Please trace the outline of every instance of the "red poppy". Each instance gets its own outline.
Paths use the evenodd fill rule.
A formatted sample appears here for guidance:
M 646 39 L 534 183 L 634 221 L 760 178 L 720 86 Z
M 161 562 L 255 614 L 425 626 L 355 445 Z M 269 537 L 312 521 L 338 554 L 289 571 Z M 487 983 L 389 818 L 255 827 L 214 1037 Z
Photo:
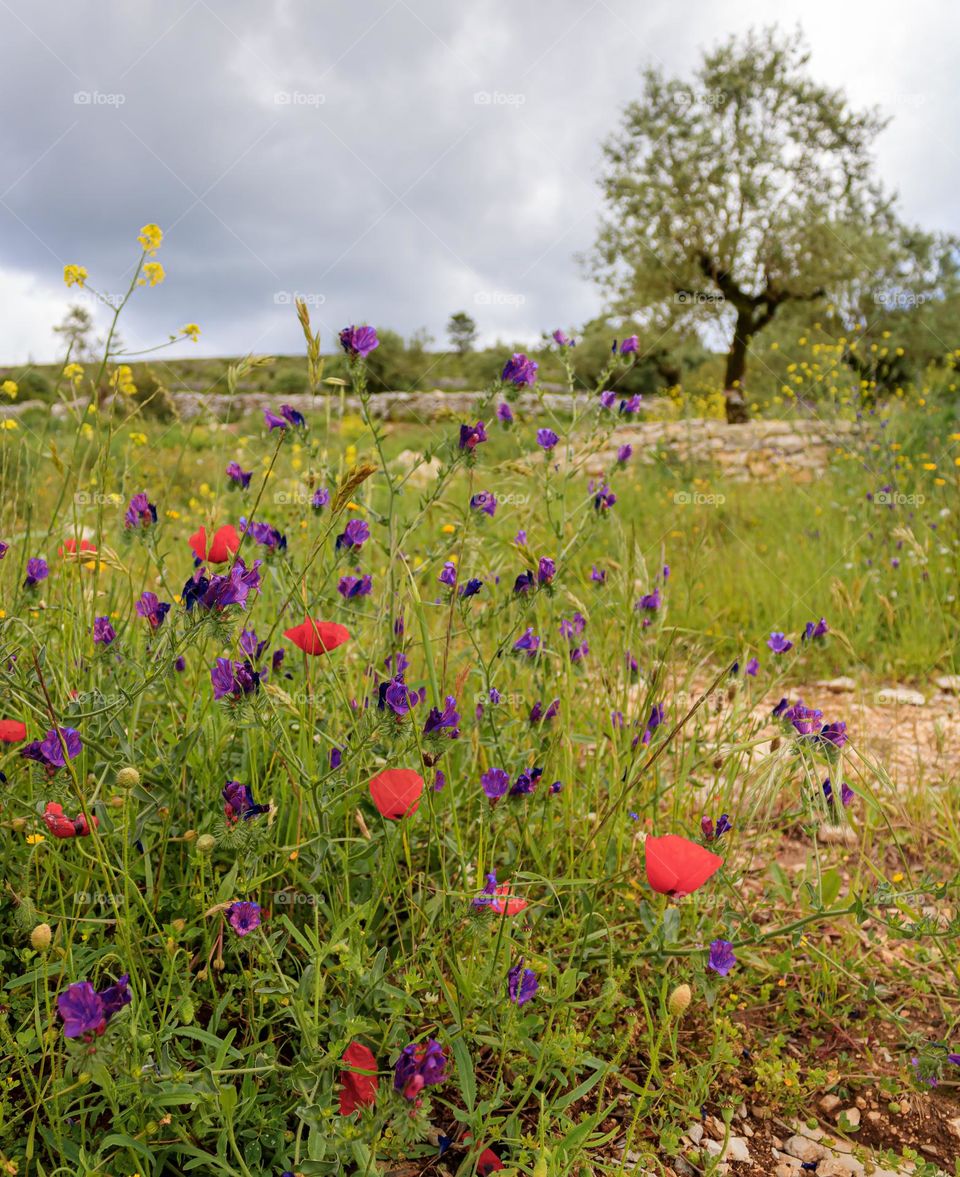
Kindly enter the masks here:
M 382 816 L 392 820 L 396 820 L 412 814 L 417 810 L 424 785 L 423 779 L 414 770 L 404 769 L 389 769 L 380 773 L 369 782 L 370 793 L 375 806 Z
M 284 636 L 293 642 L 296 646 L 309 655 L 318 655 L 331 651 L 346 642 L 350 637 L 349 631 L 342 624 L 308 619 L 299 625 L 284 631 Z
M 48 802 L 43 815 L 43 819 L 48 829 L 53 836 L 60 839 L 89 835 L 89 826 L 83 814 L 72 820 L 64 814 L 62 806 L 55 802 Z M 95 814 L 92 819 L 94 826 L 98 826 L 98 820 Z
M 66 540 L 64 544 L 57 549 L 59 556 L 63 557 L 65 553 L 71 555 L 76 555 L 79 549 L 79 553 L 89 553 L 94 556 L 97 550 L 95 544 L 86 539 L 79 540 L 79 547 L 76 539 L 71 537 Z
M 484 1148 L 476 1160 L 476 1173 L 481 1177 L 486 1177 L 490 1173 L 504 1169 L 505 1165 L 494 1151 L 489 1148 Z M 474 1139 L 468 1131 L 462 1138 L 463 1146 L 469 1146 Z
M 374 1105 L 378 1089 L 377 1065 L 373 1053 L 361 1043 L 354 1041 L 347 1048 L 342 1057 L 342 1062 L 347 1065 L 340 1071 L 340 1081 L 342 1085 L 340 1093 L 340 1115 L 349 1115 L 361 1107 Z
M 207 562 L 211 564 L 221 564 L 227 562 L 238 549 L 240 544 L 240 536 L 232 525 L 228 524 L 220 527 L 215 533 L 208 548 L 207 543 L 206 530 L 202 525 L 197 532 L 189 538 L 189 544 L 198 560 Z
M 660 837 L 648 836 L 645 842 L 645 864 L 648 883 L 655 891 L 677 898 L 694 893 L 723 865 L 724 859 L 700 845 L 685 838 L 673 834 Z
M 15 743 L 20 742 L 26 739 L 27 731 L 26 725 L 22 722 L 8 719 L 0 720 L 0 742 L 11 743 Z
M 499 884 L 496 890 L 496 898 L 491 899 L 489 906 L 499 915 L 513 916 L 526 908 L 528 904 L 526 900 L 509 895 L 509 884 Z

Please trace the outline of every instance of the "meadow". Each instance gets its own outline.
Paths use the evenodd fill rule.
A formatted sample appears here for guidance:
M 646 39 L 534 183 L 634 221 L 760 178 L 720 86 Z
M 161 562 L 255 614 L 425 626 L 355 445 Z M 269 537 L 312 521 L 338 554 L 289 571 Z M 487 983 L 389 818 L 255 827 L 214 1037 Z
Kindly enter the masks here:
M 128 1177 L 166 1174 L 513 1173 L 767 1174 L 788 1171 L 960 1174 L 957 776 L 948 757 L 896 769 L 877 752 L 911 717 L 886 690 L 957 676 L 958 441 L 951 357 L 931 384 L 881 401 L 851 379 L 816 412 L 853 425 L 815 480 L 732 481 L 706 466 L 616 449 L 641 404 L 618 389 L 635 349 L 620 339 L 586 412 L 573 418 L 514 411 L 517 392 L 537 388 L 536 356 L 506 355 L 476 418 L 383 424 L 371 413 L 366 364 L 378 342 L 372 327 L 350 326 L 339 337 L 347 375 L 326 383 L 319 337 L 301 306 L 312 413 L 284 405 L 238 422 L 153 420 L 136 397 L 136 373 L 108 353 L 98 365 L 65 360 L 57 379 L 65 414 L 28 413 L 0 431 L 0 788 L 4 900 L 0 939 L 0 1172 Z M 159 239 L 147 225 L 129 299 L 154 280 Z M 874 699 L 885 730 L 857 722 L 855 700 Z M 336 411 L 345 380 L 364 408 L 358 416 Z M 551 361 L 576 379 L 563 338 L 550 343 Z M 234 381 L 269 365 L 247 359 L 234 365 Z M 788 400 L 765 408 L 786 418 L 804 410 Z M 842 675 L 854 683 L 839 694 L 822 685 Z M 680 393 L 663 413 L 693 412 Z M 933 735 L 947 743 L 953 706 Z M 596 454 L 617 453 L 598 475 Z

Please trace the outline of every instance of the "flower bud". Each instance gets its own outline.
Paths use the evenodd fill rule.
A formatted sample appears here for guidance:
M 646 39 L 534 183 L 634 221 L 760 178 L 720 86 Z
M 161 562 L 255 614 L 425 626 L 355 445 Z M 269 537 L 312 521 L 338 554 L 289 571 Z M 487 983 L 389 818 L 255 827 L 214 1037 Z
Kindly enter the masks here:
M 549 1170 L 547 1152 L 541 1151 L 538 1156 L 533 1169 L 533 1177 L 548 1177 Z
M 52 930 L 49 924 L 45 923 L 40 923 L 34 927 L 31 933 L 30 940 L 32 947 L 38 951 L 44 951 L 49 947 L 52 937 Z
M 677 1018 L 683 1015 L 690 1004 L 692 995 L 691 987 L 687 984 L 681 984 L 674 989 L 671 993 L 668 1000 L 668 1010 L 671 1016 Z
M 136 787 L 140 782 L 140 775 L 138 770 L 132 766 L 125 766 L 118 771 L 116 777 L 116 783 L 119 787 L 128 789 Z
M 26 818 L 18 817 L 11 820 L 11 827 L 14 831 L 19 833 L 26 829 L 27 825 Z
M 216 838 L 210 834 L 204 834 L 197 837 L 196 846 L 198 852 L 205 855 L 212 852 L 216 845 Z

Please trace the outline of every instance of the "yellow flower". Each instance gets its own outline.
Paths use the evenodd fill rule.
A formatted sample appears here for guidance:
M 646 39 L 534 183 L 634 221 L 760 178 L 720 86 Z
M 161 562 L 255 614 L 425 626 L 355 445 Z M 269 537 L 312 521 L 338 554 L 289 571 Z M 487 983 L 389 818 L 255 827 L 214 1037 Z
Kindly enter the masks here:
M 87 441 L 93 438 L 95 434 L 93 427 L 88 423 L 84 423 L 81 428 L 81 434 Z
M 64 367 L 63 374 L 65 378 L 76 383 L 82 379 L 84 373 L 84 369 L 79 363 L 71 362 Z
M 137 388 L 133 378 L 132 369 L 127 365 L 120 365 L 112 375 L 111 380 L 113 387 L 125 396 L 131 396 L 136 394 Z
M 923 464 L 923 469 L 929 471 L 936 471 L 936 464 L 934 463 L 928 462 Z
M 4 419 L 0 424 L 0 428 L 7 430 L 16 430 L 18 427 L 18 423 L 13 419 Z
M 146 262 L 143 267 L 143 271 L 144 277 L 139 280 L 138 285 L 148 284 L 152 287 L 162 283 L 165 277 L 165 272 L 161 263 L 153 262 Z
M 18 393 L 18 385 L 13 381 L 8 379 L 0 383 L 0 391 L 11 399 L 15 399 Z
M 189 337 L 193 342 L 197 342 L 201 330 L 198 324 L 192 323 L 187 323 L 181 330 L 183 335 Z
M 85 267 L 75 264 L 67 264 L 64 268 L 64 280 L 67 286 L 70 287 L 76 285 L 83 287 L 88 276 L 88 272 Z
M 45 839 L 44 835 L 39 833 L 34 833 L 27 836 L 26 841 L 28 845 L 37 845 L 43 842 Z
M 163 238 L 162 230 L 154 223 L 149 223 L 142 227 L 137 238 L 138 242 L 146 253 L 153 255 L 160 246 Z
M 891 881 L 895 884 L 897 884 L 903 881 L 904 877 L 903 872 L 897 872 L 892 875 Z
M 456 530 L 456 526 L 453 524 L 445 524 L 442 528 L 442 532 L 446 534 L 453 534 Z
M 165 517 L 176 520 L 181 517 L 179 512 L 173 509 L 170 509 L 165 512 Z
M 139 432 L 131 432 L 130 437 L 131 443 L 138 446 L 146 445 L 148 440 L 146 434 Z

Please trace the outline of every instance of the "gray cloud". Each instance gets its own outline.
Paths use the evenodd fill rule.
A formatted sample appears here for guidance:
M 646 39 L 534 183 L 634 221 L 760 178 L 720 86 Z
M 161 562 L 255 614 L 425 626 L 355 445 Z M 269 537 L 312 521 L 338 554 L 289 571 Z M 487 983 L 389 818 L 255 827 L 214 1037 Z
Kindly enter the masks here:
M 285 296 L 297 292 L 312 296 L 313 316 L 331 347 L 332 333 L 347 322 L 366 320 L 407 333 L 423 325 L 440 338 L 450 311 L 467 308 L 488 340 L 535 338 L 541 330 L 580 322 L 600 310 L 600 299 L 573 259 L 591 244 L 598 213 L 599 145 L 638 86 L 638 68 L 652 62 L 689 71 L 702 45 L 770 18 L 763 0 L 677 5 L 665 0 L 642 6 L 628 0 L 489 0 L 454 5 L 447 0 L 373 0 L 365 4 L 296 0 L 140 0 L 136 5 L 0 0 L 3 178 L 0 182 L 0 357 L 53 356 L 50 313 L 70 300 L 59 281 L 63 262 L 80 261 L 101 290 L 123 289 L 141 223 L 156 220 L 167 233 L 161 257 L 169 275 L 163 287 L 139 292 L 126 320 L 125 339 L 148 346 L 190 320 L 204 327 L 200 354 L 300 350 L 299 330 Z M 897 118 L 880 145 L 877 162 L 887 182 L 902 192 L 905 213 L 932 226 L 960 230 L 953 194 L 960 165 L 952 134 L 957 93 L 949 51 L 960 17 L 931 0 L 902 4 L 790 3 L 777 6 L 781 22 L 802 21 L 814 50 L 813 69 L 861 103 L 878 103 Z

